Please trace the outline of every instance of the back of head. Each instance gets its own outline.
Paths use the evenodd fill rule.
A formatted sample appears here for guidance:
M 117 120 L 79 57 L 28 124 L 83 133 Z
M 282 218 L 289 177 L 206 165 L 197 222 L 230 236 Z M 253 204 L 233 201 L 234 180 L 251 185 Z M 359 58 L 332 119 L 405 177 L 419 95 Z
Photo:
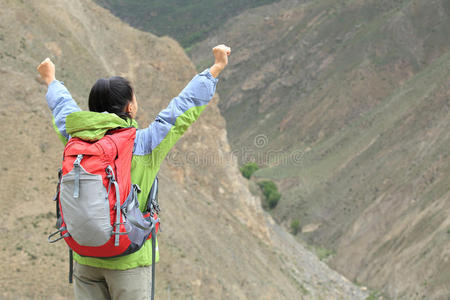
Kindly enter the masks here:
M 124 119 L 131 118 L 130 114 L 124 111 L 127 105 L 132 100 L 133 94 L 133 89 L 128 79 L 118 76 L 107 78 L 102 78 L 96 81 L 91 90 L 89 96 L 89 100 L 88 102 L 90 111 L 115 113 L 120 117 Z

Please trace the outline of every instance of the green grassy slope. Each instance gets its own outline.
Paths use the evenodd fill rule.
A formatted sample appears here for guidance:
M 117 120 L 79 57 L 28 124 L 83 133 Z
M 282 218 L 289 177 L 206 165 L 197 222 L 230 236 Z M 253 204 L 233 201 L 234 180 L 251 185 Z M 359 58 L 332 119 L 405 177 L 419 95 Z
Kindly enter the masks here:
M 303 226 L 302 237 L 317 245 L 337 252 L 329 263 L 358 282 L 363 282 L 396 298 L 424 297 L 437 299 L 449 293 L 448 274 L 439 270 L 449 268 L 450 226 L 448 215 L 450 208 L 449 110 L 450 106 L 450 2 L 441 0 L 365 1 L 332 1 L 322 0 L 297 4 L 287 1 L 247 11 L 230 21 L 224 30 L 193 48 L 191 54 L 199 69 L 210 63 L 200 48 L 210 47 L 216 40 L 226 40 L 233 47 L 233 59 L 218 90 L 221 96 L 220 108 L 227 121 L 228 136 L 234 150 L 242 162 L 254 159 L 265 167 L 254 174 L 259 179 L 268 178 L 277 181 L 283 196 L 273 213 L 277 220 L 288 227 L 297 218 Z
M 211 32 L 224 25 L 227 20 L 247 9 L 274 2 L 279 0 L 249 0 L 245 1 L 233 0 L 197 0 L 193 1 L 175 0 L 158 0 L 154 1 L 138 0 L 130 0 L 126 1 L 118 0 L 95 0 L 97 3 L 110 10 L 116 15 L 131 25 L 158 35 L 168 35 L 176 39 L 185 48 L 210 36 Z

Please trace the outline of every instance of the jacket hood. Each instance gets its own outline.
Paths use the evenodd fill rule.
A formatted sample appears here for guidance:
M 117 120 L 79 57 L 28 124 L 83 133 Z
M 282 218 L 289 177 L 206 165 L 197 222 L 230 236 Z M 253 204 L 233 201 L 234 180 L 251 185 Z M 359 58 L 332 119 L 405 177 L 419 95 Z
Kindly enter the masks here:
M 133 127 L 137 128 L 137 124 L 135 120 L 131 119 L 124 120 L 115 114 L 106 112 L 102 113 L 87 111 L 78 111 L 68 115 L 66 119 L 66 131 L 70 136 L 89 141 L 95 141 L 101 139 L 105 135 L 108 130 L 119 128 Z

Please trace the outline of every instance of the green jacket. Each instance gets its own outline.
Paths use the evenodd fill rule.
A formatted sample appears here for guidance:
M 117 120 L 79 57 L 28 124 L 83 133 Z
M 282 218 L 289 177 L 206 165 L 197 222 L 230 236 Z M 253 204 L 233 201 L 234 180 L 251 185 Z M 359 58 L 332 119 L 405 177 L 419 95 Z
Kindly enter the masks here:
M 195 122 L 214 95 L 216 86 L 218 80 L 212 76 L 208 68 L 192 79 L 179 95 L 172 100 L 167 107 L 159 113 L 155 120 L 146 129 L 137 129 L 132 159 L 131 174 L 132 182 L 138 184 L 142 191 L 138 196 L 141 211 L 143 211 L 151 186 L 163 160 L 169 151 L 191 124 Z M 137 128 L 137 123 L 133 120 L 124 120 L 114 114 L 81 111 L 62 82 L 54 80 L 49 86 L 46 97 L 48 105 L 52 112 L 54 128 L 65 145 L 71 137 L 77 137 L 87 140 L 99 140 L 109 129 L 133 126 Z M 101 258 L 83 257 L 74 253 L 74 259 L 80 264 L 110 269 L 123 270 L 143 266 L 151 265 L 152 250 L 151 245 L 151 240 L 147 240 L 139 251 L 125 256 L 113 258 Z M 156 251 L 156 261 L 160 260 L 157 246 Z

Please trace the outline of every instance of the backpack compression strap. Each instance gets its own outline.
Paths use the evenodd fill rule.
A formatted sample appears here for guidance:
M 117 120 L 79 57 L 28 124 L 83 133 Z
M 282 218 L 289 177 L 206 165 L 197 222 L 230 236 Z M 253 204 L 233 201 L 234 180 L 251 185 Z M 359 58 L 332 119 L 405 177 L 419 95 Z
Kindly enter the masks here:
M 119 186 L 115 178 L 114 172 L 111 166 L 107 166 L 106 171 L 108 180 L 109 178 L 110 184 L 113 183 L 115 187 L 116 195 L 116 214 L 115 231 L 112 233 L 115 234 L 115 246 L 119 246 L 119 242 L 120 228 L 120 215 L 121 211 L 120 206 L 120 195 Z M 108 195 L 109 193 L 109 188 L 108 190 Z

